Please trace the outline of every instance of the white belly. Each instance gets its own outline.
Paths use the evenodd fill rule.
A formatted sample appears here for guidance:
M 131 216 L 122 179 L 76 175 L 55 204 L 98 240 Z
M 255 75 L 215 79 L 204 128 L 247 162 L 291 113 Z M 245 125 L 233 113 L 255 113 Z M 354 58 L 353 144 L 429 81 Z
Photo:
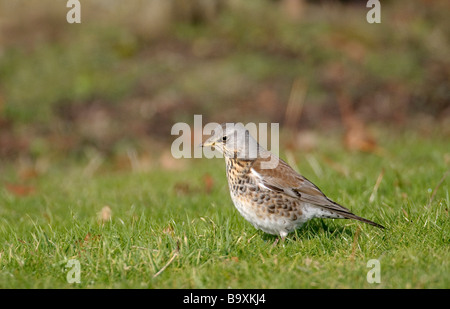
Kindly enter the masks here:
M 304 217 L 300 216 L 294 221 L 288 218 L 280 216 L 274 215 L 269 215 L 266 213 L 257 213 L 252 206 L 250 207 L 244 203 L 238 198 L 231 196 L 234 204 L 240 214 L 256 228 L 261 230 L 268 234 L 279 235 L 283 237 L 294 230 L 300 227 L 309 219 L 303 221 Z

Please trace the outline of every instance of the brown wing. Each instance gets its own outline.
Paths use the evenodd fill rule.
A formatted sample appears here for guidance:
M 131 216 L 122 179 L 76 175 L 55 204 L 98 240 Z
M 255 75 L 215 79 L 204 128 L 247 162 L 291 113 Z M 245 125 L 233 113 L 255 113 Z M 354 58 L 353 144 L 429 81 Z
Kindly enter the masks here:
M 260 159 L 255 161 L 252 167 L 254 174 L 265 188 L 296 198 L 302 201 L 321 208 L 335 212 L 336 214 L 344 217 L 358 220 L 383 228 L 382 226 L 371 221 L 355 215 L 346 208 L 336 203 L 325 196 L 320 189 L 307 179 L 292 169 L 287 163 L 280 159 L 277 167 L 272 169 L 264 169 L 260 166 L 264 160 L 269 160 L 270 158 L 265 159 Z

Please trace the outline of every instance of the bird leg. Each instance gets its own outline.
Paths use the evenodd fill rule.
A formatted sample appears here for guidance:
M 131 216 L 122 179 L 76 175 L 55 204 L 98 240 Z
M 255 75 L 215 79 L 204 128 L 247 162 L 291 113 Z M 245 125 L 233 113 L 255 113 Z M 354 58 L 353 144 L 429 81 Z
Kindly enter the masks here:
M 273 248 L 274 247 L 278 244 L 279 240 L 279 237 L 277 237 L 275 241 L 273 243 L 271 247 Z
M 281 237 L 281 243 L 284 244 L 285 239 L 286 235 L 282 235 L 282 236 L 276 238 L 276 239 L 272 245 L 272 247 L 275 247 L 278 243 Z

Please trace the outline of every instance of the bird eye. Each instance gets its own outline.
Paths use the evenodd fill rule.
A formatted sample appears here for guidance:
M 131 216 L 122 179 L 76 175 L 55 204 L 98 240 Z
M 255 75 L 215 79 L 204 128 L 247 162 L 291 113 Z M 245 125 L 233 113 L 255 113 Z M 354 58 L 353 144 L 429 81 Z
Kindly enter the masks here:
M 227 136 L 223 136 L 222 140 L 225 142 L 227 140 Z

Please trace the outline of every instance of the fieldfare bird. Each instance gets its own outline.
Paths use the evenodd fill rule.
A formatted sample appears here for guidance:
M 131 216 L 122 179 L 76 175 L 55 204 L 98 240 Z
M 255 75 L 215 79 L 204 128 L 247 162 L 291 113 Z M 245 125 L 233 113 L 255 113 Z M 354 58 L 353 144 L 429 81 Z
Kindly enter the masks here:
M 224 155 L 226 163 L 226 171 L 231 198 L 235 206 L 242 216 L 256 228 L 273 235 L 279 235 L 282 240 L 291 232 L 300 227 L 308 221 L 314 218 L 353 219 L 381 228 L 384 226 L 353 214 L 350 210 L 327 198 L 318 187 L 290 167 L 287 163 L 259 145 L 242 124 L 224 123 L 215 128 L 212 134 L 201 146 L 215 148 Z

